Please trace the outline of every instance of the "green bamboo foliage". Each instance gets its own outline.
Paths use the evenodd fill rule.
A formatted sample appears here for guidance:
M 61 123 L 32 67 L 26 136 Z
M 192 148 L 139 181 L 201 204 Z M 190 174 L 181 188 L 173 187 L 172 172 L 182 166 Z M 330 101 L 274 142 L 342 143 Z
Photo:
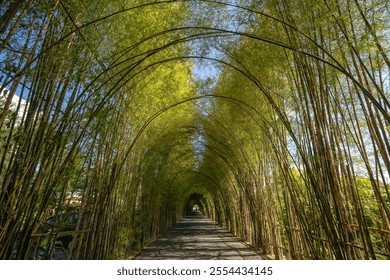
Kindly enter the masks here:
M 335 0 L 329 1 L 290 1 L 280 0 L 248 1 L 239 5 L 234 1 L 77 1 L 14 1 L 0 6 L 0 145 L 0 259 L 128 259 L 161 234 L 196 205 L 202 212 L 251 244 L 261 253 L 277 259 L 388 259 L 390 255 L 390 152 L 388 3 L 384 1 Z
M 261 208 L 255 212 L 266 213 L 266 217 L 259 218 L 259 227 L 263 232 L 255 243 L 261 249 L 277 258 L 336 258 L 340 259 L 367 258 L 388 258 L 388 186 L 386 182 L 388 150 L 379 148 L 388 146 L 386 129 L 388 96 L 383 91 L 386 86 L 380 83 L 381 72 L 386 71 L 386 56 L 379 46 L 385 42 L 370 43 L 367 32 L 362 33 L 363 28 L 357 29 L 356 22 L 343 20 L 346 13 L 350 19 L 365 15 L 360 5 L 352 3 L 328 5 L 311 1 L 309 10 L 300 4 L 281 1 L 269 4 L 269 14 L 281 21 L 260 16 L 251 39 L 240 39 L 241 45 L 228 53 L 230 57 L 229 61 L 246 74 L 250 81 L 233 74 L 237 71 L 226 68 L 223 78 L 218 81 L 219 94 L 239 99 L 260 115 L 257 126 L 249 121 L 252 116 L 243 116 L 243 111 L 219 102 L 216 111 L 220 119 L 225 118 L 234 136 L 240 138 L 240 145 L 244 145 L 247 154 L 260 156 L 252 160 L 251 166 L 263 168 L 257 175 L 245 170 L 252 182 L 241 191 L 246 195 L 245 201 L 250 201 L 254 195 L 248 188 L 260 195 L 256 199 Z M 382 57 L 382 67 L 373 70 L 372 57 Z M 246 238 L 245 232 L 253 226 L 249 223 L 239 231 Z M 276 49 L 270 45 L 269 40 L 287 47 Z M 368 185 L 372 196 L 369 204 L 365 199 Z M 250 144 L 258 135 L 265 135 L 254 143 Z M 365 188 L 360 176 L 367 176 Z M 269 142 L 270 147 L 264 148 L 264 142 Z M 236 184 L 240 184 L 240 179 L 235 176 Z M 375 207 L 376 216 L 371 216 Z M 372 227 L 373 218 L 377 226 Z M 352 38 L 347 32 L 354 32 Z M 346 11 L 337 10 L 343 7 Z M 370 10 L 369 4 L 365 9 Z M 379 14 L 384 10 L 378 9 Z

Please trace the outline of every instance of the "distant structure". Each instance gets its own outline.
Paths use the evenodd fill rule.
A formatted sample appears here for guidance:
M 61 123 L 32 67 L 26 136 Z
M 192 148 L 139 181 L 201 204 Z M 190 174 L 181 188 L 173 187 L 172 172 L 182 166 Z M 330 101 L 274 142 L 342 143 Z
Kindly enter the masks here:
M 13 112 L 17 112 L 17 124 L 21 124 L 20 123 L 23 117 L 23 115 L 25 111 L 28 107 L 28 104 L 26 100 L 19 97 L 20 96 L 14 95 L 12 99 L 11 104 L 9 110 L 11 110 Z M 4 109 L 4 105 L 6 101 L 8 94 L 8 89 L 4 89 L 0 94 L 0 110 L 3 111 Z M 19 102 L 20 102 L 20 104 L 19 111 L 18 109 L 17 111 Z

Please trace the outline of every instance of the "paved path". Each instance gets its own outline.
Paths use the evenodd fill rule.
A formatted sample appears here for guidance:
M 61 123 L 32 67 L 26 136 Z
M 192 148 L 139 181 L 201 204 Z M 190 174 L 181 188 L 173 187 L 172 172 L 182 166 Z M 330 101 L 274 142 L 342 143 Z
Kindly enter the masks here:
M 256 254 L 252 249 L 224 229 L 217 225 L 212 221 L 199 214 L 187 216 L 176 224 L 162 236 L 138 255 L 135 259 L 140 260 L 182 260 L 186 259 L 199 260 L 204 260 L 208 259 L 221 260 L 264 259 L 260 255 Z

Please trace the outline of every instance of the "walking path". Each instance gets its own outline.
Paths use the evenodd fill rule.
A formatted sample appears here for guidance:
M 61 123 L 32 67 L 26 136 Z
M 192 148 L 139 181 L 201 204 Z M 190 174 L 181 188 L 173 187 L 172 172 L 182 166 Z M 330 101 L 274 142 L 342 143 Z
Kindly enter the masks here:
M 215 260 L 224 260 L 263 259 L 262 257 L 253 251 L 253 249 L 241 241 L 226 230 L 217 225 L 212 221 L 200 214 L 196 214 L 191 216 L 187 216 L 176 224 L 162 236 L 154 242 L 137 256 L 135 260 L 183 260 L 187 259 L 198 260 L 214 259 Z

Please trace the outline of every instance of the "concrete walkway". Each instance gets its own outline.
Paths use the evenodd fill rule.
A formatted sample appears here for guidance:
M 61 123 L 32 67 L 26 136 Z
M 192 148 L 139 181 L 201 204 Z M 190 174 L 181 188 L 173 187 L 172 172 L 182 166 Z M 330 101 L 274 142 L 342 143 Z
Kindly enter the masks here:
M 143 251 L 134 259 L 139 260 L 186 260 L 184 259 L 201 260 L 211 259 L 218 260 L 264 259 L 252 250 L 253 249 L 242 242 L 227 231 L 214 223 L 200 214 L 196 214 L 191 216 L 187 216 L 176 224 L 162 236 Z

